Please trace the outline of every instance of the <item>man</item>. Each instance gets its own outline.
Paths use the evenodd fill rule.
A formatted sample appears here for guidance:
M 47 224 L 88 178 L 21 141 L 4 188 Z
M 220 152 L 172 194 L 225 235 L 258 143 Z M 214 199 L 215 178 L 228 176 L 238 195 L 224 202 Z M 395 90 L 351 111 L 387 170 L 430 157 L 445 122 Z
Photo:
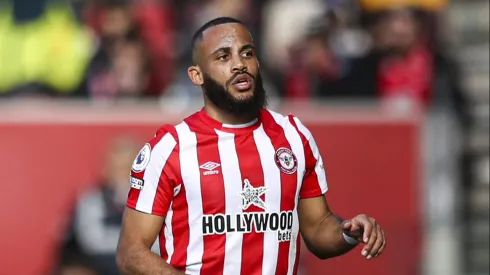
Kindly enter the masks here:
M 99 274 L 110 275 L 116 275 L 120 274 L 114 260 L 120 231 L 122 226 L 122 218 L 125 207 L 129 187 L 127 181 L 127 167 L 131 165 L 134 155 L 139 149 L 137 144 L 134 140 L 124 137 L 119 137 L 110 144 L 105 160 L 105 164 L 104 174 L 100 175 L 98 182 L 93 189 L 89 190 L 79 197 L 77 202 L 73 225 L 73 237 L 81 252 L 89 257 L 94 268 Z M 158 243 L 151 250 L 158 251 Z
M 384 233 L 373 218 L 362 215 L 343 221 L 331 212 L 324 198 L 327 185 L 322 159 L 312 135 L 295 116 L 284 116 L 265 109 L 265 96 L 251 34 L 241 22 L 231 18 L 217 18 L 205 24 L 195 35 L 193 41 L 193 66 L 189 67 L 188 74 L 194 84 L 203 87 L 205 105 L 202 110 L 192 115 L 176 126 L 163 126 L 143 148 L 133 163 L 131 174 L 131 186 L 118 247 L 117 260 L 120 271 L 125 274 L 295 274 L 297 270 L 300 241 L 300 232 L 310 251 L 321 259 L 339 256 L 349 251 L 360 241 L 364 243 L 363 255 L 368 259 L 378 256 L 385 247 Z M 151 253 L 150 248 L 158 235 L 160 237 L 161 257 Z

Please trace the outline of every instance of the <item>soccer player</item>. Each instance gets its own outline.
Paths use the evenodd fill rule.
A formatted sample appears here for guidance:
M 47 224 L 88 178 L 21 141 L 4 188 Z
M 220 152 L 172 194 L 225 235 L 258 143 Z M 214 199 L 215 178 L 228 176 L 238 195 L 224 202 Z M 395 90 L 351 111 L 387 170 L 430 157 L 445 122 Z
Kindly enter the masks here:
M 220 17 L 205 24 L 195 34 L 192 42 L 193 65 L 187 69 L 191 81 L 202 88 L 205 103 L 203 109 L 186 118 L 176 126 L 166 125 L 159 129 L 155 135 L 141 150 L 132 164 L 130 181 L 131 187 L 124 216 L 117 254 L 117 264 L 122 274 L 141 274 L 264 275 L 277 275 L 296 274 L 298 263 L 301 234 L 309 250 L 319 258 L 325 259 L 345 254 L 359 243 L 363 244 L 362 255 L 369 259 L 378 256 L 386 246 L 384 232 L 374 219 L 362 214 L 348 220 L 342 220 L 329 209 L 324 194 L 328 190 L 323 162 L 313 136 L 297 117 L 284 116 L 266 109 L 266 97 L 251 34 L 241 22 L 232 18 Z M 151 252 L 150 248 L 159 236 L 161 256 Z

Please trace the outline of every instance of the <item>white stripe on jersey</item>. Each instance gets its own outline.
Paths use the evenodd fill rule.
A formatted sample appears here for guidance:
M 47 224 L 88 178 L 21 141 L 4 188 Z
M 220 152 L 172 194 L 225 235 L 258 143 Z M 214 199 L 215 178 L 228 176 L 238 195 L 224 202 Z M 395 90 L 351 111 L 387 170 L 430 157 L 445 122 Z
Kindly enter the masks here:
M 174 148 L 177 143 L 170 133 L 166 133 L 162 138 L 152 149 L 150 159 L 144 174 L 143 178 L 145 185 L 141 190 L 136 204 L 136 210 L 146 213 L 152 213 L 152 210 L 162 171 L 170 155 Z
M 240 168 L 234 140 L 235 135 L 232 133 L 228 133 L 217 130 L 218 138 L 218 148 L 220 157 L 225 193 L 225 204 L 226 214 L 242 213 L 242 205 L 240 197 L 238 195 L 242 190 L 242 185 Z M 223 274 L 240 274 L 242 261 L 242 252 L 243 234 L 231 233 L 226 233 L 225 251 L 224 260 L 224 267 Z
M 171 202 L 165 220 L 164 235 L 165 233 L 165 248 L 167 252 L 168 256 L 167 263 L 170 264 L 171 260 L 174 250 L 174 240 L 172 228 L 173 207 L 173 202 Z
M 311 148 L 313 155 L 317 161 L 317 163 L 315 167 L 315 172 L 317 176 L 318 182 L 320 184 L 320 188 L 323 194 L 324 193 L 328 190 L 328 185 L 326 177 L 325 170 L 323 167 L 323 161 L 321 156 L 317 145 L 311 133 L 301 122 L 298 118 L 294 117 L 294 120 L 296 123 L 300 132 L 308 139 L 310 148 Z
M 290 145 L 292 150 L 296 154 L 298 168 L 296 173 L 297 175 L 297 179 L 296 198 L 298 198 L 304 174 L 303 173 L 305 170 L 305 157 L 303 143 L 300 135 L 294 126 L 290 122 L 288 117 L 285 117 L 277 113 L 270 111 L 277 124 L 281 125 L 284 130 L 285 135 Z M 288 275 L 292 275 L 293 273 L 297 250 L 297 241 L 299 229 L 299 221 L 297 212 L 298 202 L 296 199 L 293 215 L 293 225 L 292 232 L 293 234 L 290 243 L 288 266 Z
M 197 150 L 197 138 L 195 133 L 191 131 L 186 123 L 183 122 L 175 127 L 178 135 L 180 148 L 180 163 L 182 179 L 186 190 L 193 190 L 185 193 L 188 206 L 189 226 L 189 244 L 187 248 L 186 274 L 196 275 L 200 274 L 200 270 L 202 266 L 202 258 L 204 250 L 204 245 L 202 232 L 201 219 L 203 212 L 200 175 Z
M 265 202 L 268 207 L 266 212 L 274 212 L 279 213 L 281 204 L 281 178 L 280 171 L 277 167 L 274 157 L 275 151 L 269 136 L 265 133 L 262 125 L 254 131 L 254 138 L 260 158 L 264 176 L 264 185 L 267 189 L 267 193 L 265 198 Z M 279 248 L 279 243 L 277 239 L 277 233 L 273 231 L 266 231 L 264 234 L 262 273 L 264 275 L 275 274 Z

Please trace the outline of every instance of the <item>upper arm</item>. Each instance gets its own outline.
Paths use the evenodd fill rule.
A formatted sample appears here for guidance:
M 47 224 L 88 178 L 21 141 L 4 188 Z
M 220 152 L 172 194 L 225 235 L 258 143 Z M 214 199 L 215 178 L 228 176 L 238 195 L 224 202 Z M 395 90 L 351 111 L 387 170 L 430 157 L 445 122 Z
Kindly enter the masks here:
M 130 174 L 130 189 L 126 206 L 144 213 L 162 216 L 166 215 L 174 196 L 174 190 L 179 183 L 179 159 L 177 151 L 177 143 L 175 138 L 169 132 L 163 132 L 158 134 L 146 144 L 143 147 L 136 157 L 133 163 Z
M 302 235 L 306 242 L 313 239 L 313 237 L 322 222 L 332 214 L 330 209 L 324 196 L 320 194 L 320 196 L 313 197 L 300 199 L 298 205 L 298 214 L 300 231 Z
M 119 249 L 125 249 L 135 244 L 144 246 L 150 248 L 154 243 L 164 223 L 164 216 L 153 215 L 145 213 L 126 207 L 124 212 L 122 226 L 119 243 Z
M 300 198 L 310 198 L 322 195 L 326 193 L 328 189 L 327 179 L 323 162 L 319 149 L 311 133 L 301 122 L 298 118 L 294 117 L 292 121 L 299 133 L 303 142 L 305 161 L 305 173 L 299 194 Z
M 166 131 L 161 131 L 147 143 L 143 147 L 136 157 L 133 163 L 130 174 L 130 189 L 123 218 L 122 228 L 120 240 L 120 246 L 124 247 L 130 244 L 138 243 L 150 247 L 153 245 L 164 223 L 164 219 L 169 209 L 178 185 L 180 170 L 177 142 L 173 135 Z
M 301 233 L 306 241 L 311 240 L 322 221 L 329 216 L 331 212 L 324 195 L 328 189 L 326 175 L 322 158 L 318 147 L 312 134 L 302 123 L 298 118 L 294 117 L 293 122 L 299 133 L 303 142 L 305 161 L 305 172 L 299 194 L 298 213 Z

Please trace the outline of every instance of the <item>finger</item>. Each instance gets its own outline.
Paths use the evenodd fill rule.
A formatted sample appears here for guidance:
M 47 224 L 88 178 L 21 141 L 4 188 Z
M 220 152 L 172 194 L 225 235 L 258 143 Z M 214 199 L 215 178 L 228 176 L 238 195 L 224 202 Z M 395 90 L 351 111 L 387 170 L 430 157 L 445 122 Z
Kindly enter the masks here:
M 368 243 L 369 239 L 373 232 L 373 226 L 375 223 L 376 222 L 372 222 L 368 219 L 366 218 L 362 218 L 359 220 L 361 224 L 360 225 L 363 229 L 364 233 L 363 234 L 363 241 L 364 243 Z
M 363 239 L 363 228 L 355 224 L 351 224 L 350 228 L 346 229 L 344 229 L 344 233 L 354 238 L 359 242 L 364 242 Z
M 345 230 L 349 230 L 352 225 L 351 221 L 349 220 L 344 221 L 341 225 L 342 229 Z
M 384 250 L 386 246 L 386 241 L 385 234 L 384 230 L 381 229 L 381 232 L 383 241 L 382 245 L 378 251 L 378 253 L 374 256 L 376 257 L 380 255 Z
M 380 249 L 383 244 L 384 240 L 381 228 L 378 224 L 376 227 L 376 233 L 377 237 L 371 250 L 367 258 L 368 260 L 377 255 Z
M 365 235 L 368 228 L 370 233 L 368 236 L 367 244 L 365 245 L 363 250 L 362 253 L 363 256 L 368 256 L 370 253 L 373 246 L 376 241 L 377 237 L 377 230 L 375 230 L 375 225 L 374 225 L 369 222 L 369 223 L 365 225 Z M 373 228 L 374 226 L 374 230 Z
M 352 222 L 350 228 L 346 230 L 345 230 L 347 234 L 356 238 L 360 239 L 361 242 L 363 242 L 363 229 L 361 224 L 361 226 L 356 224 Z

